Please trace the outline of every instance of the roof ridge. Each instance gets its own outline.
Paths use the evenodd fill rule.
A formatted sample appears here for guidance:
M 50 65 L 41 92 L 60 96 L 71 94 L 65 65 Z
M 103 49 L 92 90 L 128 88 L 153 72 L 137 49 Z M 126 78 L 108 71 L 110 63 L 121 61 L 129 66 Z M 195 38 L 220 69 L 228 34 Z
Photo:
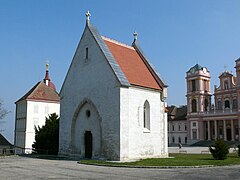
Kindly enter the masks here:
M 136 50 L 131 46 L 126 44 L 118 41 L 114 39 L 109 38 L 104 36 L 101 36 L 103 40 L 106 40 L 110 42 L 115 43 L 115 44 L 120 45 L 127 48 L 134 50 Z

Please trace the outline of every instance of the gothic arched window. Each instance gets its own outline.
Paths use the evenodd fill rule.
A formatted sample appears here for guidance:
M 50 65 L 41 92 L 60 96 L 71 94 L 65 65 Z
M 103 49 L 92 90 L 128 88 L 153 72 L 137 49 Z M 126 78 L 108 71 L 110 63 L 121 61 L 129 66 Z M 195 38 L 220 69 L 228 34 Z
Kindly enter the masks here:
M 146 100 L 144 104 L 144 118 L 143 116 L 144 120 L 143 124 L 144 122 L 144 128 L 148 129 L 149 131 L 150 129 L 150 106 L 148 101 Z
M 192 112 L 197 112 L 197 103 L 195 99 L 193 99 L 191 105 L 192 103 Z

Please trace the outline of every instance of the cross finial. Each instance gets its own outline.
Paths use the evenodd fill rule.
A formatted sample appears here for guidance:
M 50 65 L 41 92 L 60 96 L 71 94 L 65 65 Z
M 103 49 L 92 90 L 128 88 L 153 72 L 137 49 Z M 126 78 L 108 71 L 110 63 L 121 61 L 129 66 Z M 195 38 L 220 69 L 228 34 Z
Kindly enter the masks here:
M 136 31 L 133 33 L 134 39 L 135 40 L 137 40 L 138 33 Z
M 227 66 L 225 64 L 224 67 L 225 72 L 227 72 Z
M 88 10 L 85 15 L 86 15 L 86 20 L 89 21 L 90 19 L 91 14 L 90 14 L 89 10 Z

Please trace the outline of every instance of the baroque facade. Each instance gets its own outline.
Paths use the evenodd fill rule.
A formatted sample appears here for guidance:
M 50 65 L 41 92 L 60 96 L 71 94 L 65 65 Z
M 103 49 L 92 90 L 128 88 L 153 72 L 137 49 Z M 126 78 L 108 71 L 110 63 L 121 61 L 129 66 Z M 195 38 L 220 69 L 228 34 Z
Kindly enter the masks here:
M 153 67 L 146 58 L 139 46 L 136 33 L 134 33 L 134 41 L 132 46 L 101 36 L 96 28 L 90 22 L 90 12 L 86 13 L 86 25 L 82 36 L 63 84 L 60 94 L 61 98 L 60 138 L 59 147 L 59 154 L 89 158 L 101 158 L 121 161 L 144 158 L 155 157 L 168 157 L 167 136 L 167 115 L 165 112 L 166 108 L 166 93 L 167 87 Z
M 214 86 L 213 103 L 211 102 L 210 81 L 210 73 L 207 68 L 201 66 L 197 64 L 188 71 L 186 76 L 187 86 L 187 114 L 188 136 L 189 142 L 190 144 L 198 141 L 205 140 L 211 140 L 222 139 L 226 141 L 239 141 L 240 139 L 239 135 L 240 121 L 240 113 L 239 115 L 240 107 L 240 59 L 237 59 L 235 68 L 236 70 L 236 76 L 229 72 L 225 71 L 219 76 L 220 84 L 218 87 L 216 85 Z
M 52 113 L 60 114 L 60 98 L 56 90 L 55 85 L 51 81 L 49 76 L 48 63 L 46 66 L 46 72 L 44 80 L 39 82 L 30 90 L 22 97 L 17 101 L 15 102 L 16 106 L 15 132 L 14 139 L 14 143 L 15 149 L 17 154 L 28 153 L 32 153 L 32 145 L 35 140 L 35 131 L 34 126 L 39 126 L 40 127 L 45 124 L 45 120 L 48 115 Z

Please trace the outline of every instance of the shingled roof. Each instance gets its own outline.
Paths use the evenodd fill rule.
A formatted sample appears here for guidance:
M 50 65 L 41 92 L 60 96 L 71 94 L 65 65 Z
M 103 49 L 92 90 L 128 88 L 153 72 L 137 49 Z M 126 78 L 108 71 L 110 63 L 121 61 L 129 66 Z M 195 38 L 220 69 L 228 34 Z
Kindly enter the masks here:
M 38 82 L 32 89 L 27 92 L 24 96 L 19 99 L 16 103 L 23 100 L 31 100 L 46 101 L 50 101 L 59 102 L 60 100 L 60 98 L 57 92 L 52 88 L 48 86 L 43 82 Z

